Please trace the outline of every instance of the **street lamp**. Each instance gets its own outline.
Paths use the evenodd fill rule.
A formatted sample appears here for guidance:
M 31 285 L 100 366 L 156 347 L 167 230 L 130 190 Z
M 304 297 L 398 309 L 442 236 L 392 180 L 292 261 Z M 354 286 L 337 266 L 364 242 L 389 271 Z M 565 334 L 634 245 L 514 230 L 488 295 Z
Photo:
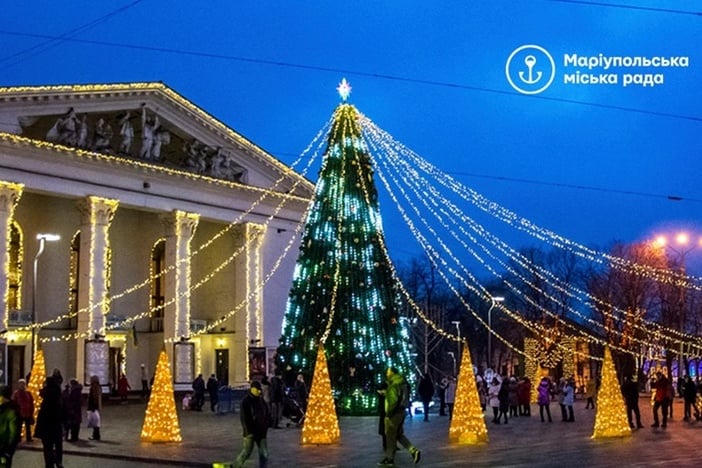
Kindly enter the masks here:
M 691 242 L 690 235 L 686 232 L 679 232 L 673 236 L 674 244 L 664 235 L 660 235 L 653 241 L 653 245 L 660 249 L 668 249 L 674 253 L 677 257 L 678 265 L 673 264 L 672 267 L 679 267 L 682 273 L 685 274 L 685 259 L 688 254 L 697 247 L 702 247 L 702 235 L 698 240 L 697 245 Z M 685 301 L 682 288 L 681 289 L 679 300 L 680 326 L 680 332 L 685 334 Z M 680 347 L 678 355 L 678 378 L 684 376 L 682 372 L 684 364 L 683 352 L 684 352 L 682 338 L 680 342 Z
M 493 308 L 495 307 L 498 302 L 504 302 L 505 298 L 501 296 L 492 296 L 491 299 L 491 304 L 488 311 L 488 346 L 487 367 L 491 369 L 492 349 L 491 343 L 492 331 L 492 322 L 491 317 Z
M 453 376 L 455 377 L 457 374 L 457 365 L 455 353 L 453 351 L 449 351 L 448 354 L 452 359 L 453 363 Z
M 32 296 L 31 321 L 32 325 L 31 354 L 32 363 L 33 363 L 36 346 L 36 314 L 37 292 L 37 281 L 38 261 L 43 252 L 47 241 L 51 242 L 60 240 L 60 236 L 56 234 L 44 233 L 39 233 L 36 237 L 39 242 L 38 250 L 34 258 L 33 269 Z
M 461 336 L 460 325 L 460 321 L 452 321 L 452 324 L 456 326 L 457 332 L 458 341 L 457 344 L 458 357 L 460 360 L 461 356 Z M 455 362 L 455 356 L 454 358 L 454 364 Z

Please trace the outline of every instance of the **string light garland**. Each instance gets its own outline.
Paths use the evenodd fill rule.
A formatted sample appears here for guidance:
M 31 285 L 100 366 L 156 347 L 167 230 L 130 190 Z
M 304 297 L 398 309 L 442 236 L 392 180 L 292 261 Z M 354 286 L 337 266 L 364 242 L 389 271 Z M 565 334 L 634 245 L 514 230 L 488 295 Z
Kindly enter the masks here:
M 413 169 L 409 167 L 405 164 L 402 170 L 397 170 L 402 174 L 405 181 L 409 180 L 415 182 L 417 186 L 421 187 L 423 191 L 422 196 L 418 195 L 417 196 L 425 205 L 429 210 L 433 212 L 433 210 L 427 205 L 426 200 L 426 195 L 428 195 L 426 191 L 428 186 L 428 190 L 432 190 L 431 185 L 426 183 L 426 180 L 422 180 L 416 173 Z M 441 203 L 433 202 L 436 206 L 440 207 L 439 209 L 444 212 L 448 219 L 451 219 L 455 223 L 456 221 L 455 217 L 451 217 L 444 211 L 442 207 L 447 206 L 452 206 L 450 202 L 449 202 L 444 199 Z M 595 325 L 602 327 L 603 325 L 598 322 L 594 321 L 588 317 L 585 318 Z M 595 337 L 591 337 L 592 340 L 603 342 L 600 338 Z M 404 162 L 408 158 L 396 158 L 399 160 Z M 621 349 L 625 352 L 631 353 L 633 351 L 626 349 Z M 449 232 L 456 232 L 449 228 L 444 224 Z M 509 269 L 509 268 L 503 261 L 501 264 Z M 570 327 L 573 328 L 573 324 L 565 324 Z M 471 240 L 475 242 L 476 240 L 471 235 Z M 559 300 L 551 297 L 549 298 L 555 301 Z M 418 214 L 421 218 L 421 214 L 417 211 L 417 216 Z M 577 312 L 581 317 L 585 317 L 578 312 Z M 462 230 L 462 228 L 459 224 L 459 230 Z M 500 275 L 492 270 L 496 275 L 500 276 Z M 645 343 L 645 340 L 638 340 L 644 343 Z M 461 242 L 462 242 L 465 247 L 465 243 L 457 238 Z M 521 291 L 517 290 L 518 293 L 524 293 Z M 399 207 L 399 204 L 396 199 L 396 203 Z M 620 333 L 616 330 L 614 330 L 615 333 Z M 437 218 L 441 220 L 441 217 L 437 216 Z M 690 338 L 689 336 L 685 339 L 689 340 Z M 465 218 L 462 218 L 462 221 L 465 221 Z M 543 309 L 543 307 L 539 305 L 539 307 Z M 388 185 L 386 181 L 386 187 Z M 517 288 L 511 288 L 514 290 Z M 689 341 L 685 342 L 689 344 Z M 413 185 L 411 184 L 406 184 L 407 185 Z M 456 215 L 455 211 L 453 214 Z M 476 256 L 479 260 L 481 259 Z M 386 151 L 385 153 L 390 153 Z M 484 249 L 486 247 L 481 247 Z M 557 316 L 556 318 L 560 320 Z M 483 263 L 485 262 L 481 260 Z
M 39 409 L 43 400 L 41 393 L 47 377 L 45 359 L 43 351 L 39 346 L 35 351 L 34 359 L 27 388 L 33 398 L 34 404 L 34 421 L 37 421 Z

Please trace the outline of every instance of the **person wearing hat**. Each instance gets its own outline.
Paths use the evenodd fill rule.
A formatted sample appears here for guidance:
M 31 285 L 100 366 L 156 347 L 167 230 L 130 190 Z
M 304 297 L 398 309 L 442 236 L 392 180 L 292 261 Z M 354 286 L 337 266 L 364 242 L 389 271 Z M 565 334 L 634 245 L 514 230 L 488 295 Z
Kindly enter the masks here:
M 234 463 L 235 468 L 241 467 L 249 457 L 253 449 L 254 443 L 258 446 L 259 466 L 263 468 L 267 466 L 268 454 L 267 440 L 266 438 L 270 420 L 270 415 L 268 407 L 262 397 L 262 387 L 260 382 L 255 380 L 251 382 L 250 392 L 242 399 L 240 410 L 240 415 L 243 432 L 243 446 Z

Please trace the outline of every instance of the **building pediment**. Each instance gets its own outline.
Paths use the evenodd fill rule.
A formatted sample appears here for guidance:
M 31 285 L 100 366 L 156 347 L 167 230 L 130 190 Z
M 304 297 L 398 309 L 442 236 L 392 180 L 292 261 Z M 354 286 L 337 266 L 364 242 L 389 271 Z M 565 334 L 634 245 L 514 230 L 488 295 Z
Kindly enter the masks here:
M 36 141 L 43 141 L 78 150 L 89 151 L 185 171 L 226 181 L 266 188 L 275 185 L 280 192 L 292 190 L 303 198 L 311 194 L 312 185 L 262 149 L 161 83 L 132 83 L 130 84 L 55 86 L 0 88 L 0 131 L 14 134 Z

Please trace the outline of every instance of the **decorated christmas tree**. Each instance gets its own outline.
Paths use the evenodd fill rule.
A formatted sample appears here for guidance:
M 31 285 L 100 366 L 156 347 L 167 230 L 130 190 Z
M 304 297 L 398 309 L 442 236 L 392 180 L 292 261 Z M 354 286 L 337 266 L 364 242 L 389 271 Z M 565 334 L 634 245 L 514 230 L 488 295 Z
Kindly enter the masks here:
M 328 368 L 323 345 L 320 345 L 318 351 L 306 415 L 302 432 L 302 444 L 330 444 L 338 442 L 340 435 L 340 430 L 334 404 Z
M 485 418 L 481 407 L 471 358 L 467 342 L 463 348 L 461 364 L 456 390 L 454 408 L 449 430 L 449 442 L 465 445 L 472 445 L 488 442 L 488 434 L 485 422 Z
M 155 375 L 141 433 L 141 442 L 181 442 L 181 437 L 178 417 L 176 409 L 172 379 L 168 357 L 166 351 L 162 349 L 157 363 Z
M 600 390 L 597 395 L 597 406 L 593 438 L 616 437 L 631 435 L 631 431 L 628 422 L 625 405 L 617 377 L 614 365 L 609 347 L 605 347 L 604 358 L 602 369 Z
M 358 110 L 353 106 L 343 101 L 335 111 L 312 206 L 308 212 L 283 324 L 283 332 L 278 350 L 278 368 L 283 370 L 288 383 L 300 372 L 309 376 L 314 368 L 318 346 L 323 335 L 328 335 L 325 345 L 331 384 L 339 413 L 349 415 L 367 415 L 376 413 L 377 385 L 384 380 L 387 366 L 394 366 L 410 377 L 410 348 L 407 334 L 400 322 L 400 301 L 392 268 L 384 252 L 384 239 L 370 155 L 362 136 Z M 344 79 L 338 90 L 345 100 L 350 88 Z

